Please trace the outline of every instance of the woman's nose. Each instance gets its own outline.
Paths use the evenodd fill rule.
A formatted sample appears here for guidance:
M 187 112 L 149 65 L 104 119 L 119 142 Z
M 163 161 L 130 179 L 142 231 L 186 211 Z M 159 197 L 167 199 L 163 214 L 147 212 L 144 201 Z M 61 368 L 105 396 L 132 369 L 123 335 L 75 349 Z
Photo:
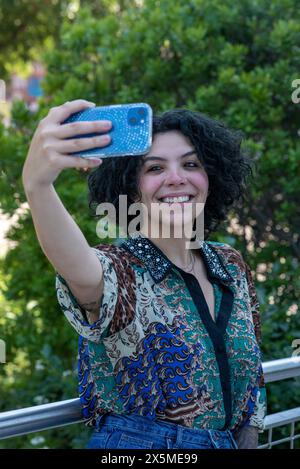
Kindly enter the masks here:
M 186 181 L 187 180 L 185 175 L 180 172 L 182 171 L 174 169 L 176 170 L 174 170 L 170 171 L 166 177 L 165 183 L 168 184 L 176 184 L 185 183 Z

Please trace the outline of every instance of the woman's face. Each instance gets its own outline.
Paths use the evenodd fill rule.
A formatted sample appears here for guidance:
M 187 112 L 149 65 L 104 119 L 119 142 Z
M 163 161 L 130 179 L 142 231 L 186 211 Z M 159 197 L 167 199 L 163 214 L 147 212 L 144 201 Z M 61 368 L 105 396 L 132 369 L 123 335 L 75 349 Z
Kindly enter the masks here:
M 139 186 L 142 196 L 141 203 L 143 203 L 147 211 L 148 222 L 157 227 L 162 223 L 171 226 L 178 226 L 183 224 L 192 227 L 195 219 L 202 211 L 207 198 L 209 182 L 208 177 L 198 158 L 194 148 L 188 138 L 178 131 L 174 130 L 155 134 L 151 148 L 144 158 L 144 164 L 141 169 L 139 176 Z M 155 206 L 164 210 L 162 215 L 161 222 L 155 211 L 150 209 Z M 173 199 L 177 196 L 188 196 L 190 199 Z M 170 210 L 171 204 L 174 209 L 174 213 Z

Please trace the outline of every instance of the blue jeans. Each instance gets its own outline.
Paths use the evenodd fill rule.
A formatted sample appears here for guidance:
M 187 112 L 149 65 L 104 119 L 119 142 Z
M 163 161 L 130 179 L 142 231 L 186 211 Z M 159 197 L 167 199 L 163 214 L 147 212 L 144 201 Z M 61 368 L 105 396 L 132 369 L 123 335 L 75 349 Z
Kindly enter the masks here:
M 86 449 L 196 449 L 239 449 L 230 430 L 223 431 L 217 430 L 195 429 L 160 420 L 152 421 L 145 417 L 136 415 L 128 415 L 106 414 L 98 419 L 96 427 Z

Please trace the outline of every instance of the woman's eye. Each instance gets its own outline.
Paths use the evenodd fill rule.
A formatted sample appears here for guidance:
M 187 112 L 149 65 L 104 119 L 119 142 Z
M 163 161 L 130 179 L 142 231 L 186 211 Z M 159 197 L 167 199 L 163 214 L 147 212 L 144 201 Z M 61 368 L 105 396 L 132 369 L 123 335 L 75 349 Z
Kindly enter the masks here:
M 184 165 L 186 166 L 187 165 L 194 165 L 191 167 L 198 167 L 198 164 L 194 162 L 188 162 Z M 147 171 L 152 171 L 158 168 L 160 169 L 162 168 L 158 165 L 154 166 L 153 166 Z
M 147 171 L 151 171 L 156 168 L 160 168 L 160 166 L 154 166 L 148 169 L 150 170 Z

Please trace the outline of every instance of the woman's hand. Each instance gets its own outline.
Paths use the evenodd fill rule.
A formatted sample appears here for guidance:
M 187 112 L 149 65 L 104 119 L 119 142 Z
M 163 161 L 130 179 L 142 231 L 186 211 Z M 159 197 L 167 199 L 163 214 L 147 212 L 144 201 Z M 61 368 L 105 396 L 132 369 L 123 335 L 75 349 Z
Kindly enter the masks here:
M 102 133 L 110 130 L 111 126 L 111 121 L 80 121 L 61 125 L 62 122 L 74 113 L 90 107 L 93 104 L 85 100 L 79 99 L 51 108 L 47 116 L 41 120 L 33 136 L 23 169 L 22 174 L 22 179 L 25 190 L 46 185 L 51 185 L 56 179 L 62 170 L 66 168 L 83 168 L 94 167 L 102 163 L 102 159 L 89 159 L 81 157 L 68 155 L 70 153 L 91 148 L 104 146 L 109 144 L 110 140 L 110 135 L 95 136 L 90 138 L 81 138 L 65 140 L 63 139 L 77 135 L 92 133 Z

